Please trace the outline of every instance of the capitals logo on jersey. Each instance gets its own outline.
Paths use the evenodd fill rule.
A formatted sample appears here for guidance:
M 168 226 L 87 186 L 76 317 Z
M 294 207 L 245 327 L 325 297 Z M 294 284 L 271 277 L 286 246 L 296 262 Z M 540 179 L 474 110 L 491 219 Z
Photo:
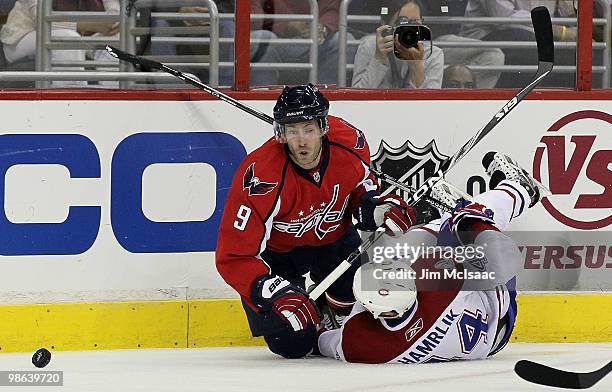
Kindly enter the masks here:
M 273 183 L 262 181 L 257 177 L 255 175 L 254 171 L 255 161 L 247 169 L 244 174 L 243 179 L 243 190 L 249 189 L 249 196 L 258 195 L 264 195 L 269 193 L 278 185 L 278 181 Z
M 340 210 L 332 210 L 338 199 L 340 185 L 335 184 L 332 199 L 328 202 L 321 203 L 320 208 L 314 209 L 313 205 L 310 209 L 311 213 L 303 218 L 304 211 L 300 211 L 298 214 L 300 218 L 287 222 L 277 221 L 273 223 L 273 228 L 279 231 L 292 234 L 297 238 L 301 237 L 310 230 L 314 228 L 317 238 L 322 239 L 328 233 L 332 232 L 338 228 L 340 222 L 343 218 L 349 199 L 347 195 Z M 325 228 L 322 225 L 326 223 L 332 225 Z

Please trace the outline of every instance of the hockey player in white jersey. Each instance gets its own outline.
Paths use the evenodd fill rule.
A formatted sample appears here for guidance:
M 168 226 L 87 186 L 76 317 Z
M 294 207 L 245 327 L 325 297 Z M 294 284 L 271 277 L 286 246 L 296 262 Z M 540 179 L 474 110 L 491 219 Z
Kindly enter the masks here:
M 364 363 L 397 363 L 410 364 L 467 359 L 483 359 L 496 353 L 506 345 L 513 329 L 517 313 L 515 277 L 520 267 L 521 255 L 515 243 L 503 233 L 511 221 L 540 200 L 540 189 L 537 182 L 513 160 L 503 154 L 490 152 L 482 160 L 490 179 L 490 190 L 469 201 L 460 202 L 452 213 L 446 213 L 438 220 L 410 231 L 401 238 L 401 243 L 386 243 L 387 257 L 372 257 L 372 261 L 361 266 L 355 276 L 353 289 L 357 302 L 340 329 L 320 331 L 317 348 L 320 354 L 349 362 Z M 449 249 L 457 251 L 450 258 L 445 252 Z M 423 249 L 430 249 L 427 255 L 418 254 Z M 437 197 L 446 197 L 439 190 Z M 434 244 L 436 252 L 431 253 Z

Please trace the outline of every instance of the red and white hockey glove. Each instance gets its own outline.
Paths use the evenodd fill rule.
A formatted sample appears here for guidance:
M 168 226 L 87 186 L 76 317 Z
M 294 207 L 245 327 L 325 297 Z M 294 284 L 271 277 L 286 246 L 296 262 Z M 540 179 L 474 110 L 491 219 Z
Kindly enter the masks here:
M 358 220 L 357 229 L 367 231 L 374 231 L 379 227 L 383 227 L 388 235 L 392 236 L 406 233 L 416 222 L 416 218 L 414 210 L 400 197 L 394 194 L 383 196 L 374 196 L 366 194 L 362 203 L 358 208 L 356 219 Z
M 305 291 L 299 287 L 291 284 L 290 282 L 279 276 L 263 275 L 254 282 L 252 292 L 251 299 L 254 305 L 263 311 L 273 311 L 295 331 L 303 330 L 309 325 L 316 325 L 320 323 L 320 314 L 315 303 L 310 299 Z

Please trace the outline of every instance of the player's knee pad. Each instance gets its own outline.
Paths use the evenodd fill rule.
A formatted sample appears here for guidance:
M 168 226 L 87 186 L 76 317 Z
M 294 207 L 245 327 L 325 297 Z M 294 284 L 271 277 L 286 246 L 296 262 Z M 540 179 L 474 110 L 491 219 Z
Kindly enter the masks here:
M 316 330 L 315 326 L 309 325 L 305 330 L 295 331 L 273 335 L 263 336 L 270 350 L 274 353 L 288 359 L 297 359 L 305 356 L 312 352 L 315 345 L 317 343 Z

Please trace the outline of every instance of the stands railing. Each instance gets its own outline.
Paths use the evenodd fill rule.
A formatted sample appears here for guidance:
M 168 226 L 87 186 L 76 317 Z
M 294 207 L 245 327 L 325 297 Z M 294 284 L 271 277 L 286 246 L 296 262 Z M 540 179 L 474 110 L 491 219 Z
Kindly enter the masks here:
M 157 7 L 204 6 L 208 8 L 209 12 L 200 14 L 189 14 L 169 13 L 177 19 L 188 20 L 206 19 L 210 21 L 209 32 L 209 37 L 204 40 L 199 37 L 165 37 L 164 41 L 152 38 L 152 42 L 183 43 L 187 42 L 196 43 L 209 43 L 208 63 L 197 62 L 169 63 L 168 65 L 175 66 L 179 65 L 204 67 L 209 69 L 209 85 L 217 87 L 219 82 L 219 13 L 215 2 L 211 0 L 138 0 L 133 3 L 134 10 L 127 9 L 124 5 L 126 1 L 122 0 L 122 22 L 121 37 L 126 38 L 121 40 L 123 50 L 132 53 L 136 52 L 137 42 L 137 37 L 150 34 L 154 32 L 163 33 L 180 34 L 186 32 L 193 33 L 197 26 L 183 27 L 171 27 L 164 29 L 152 27 L 136 27 L 137 15 L 137 9 L 151 9 Z M 122 70 L 128 70 L 132 66 L 128 64 L 122 64 Z M 152 17 L 159 16 L 153 13 Z M 153 56 L 149 57 L 159 60 Z
M 152 33 L 151 42 L 176 43 L 207 43 L 209 47 L 209 56 L 150 56 L 155 59 L 176 67 L 209 68 L 209 85 L 218 86 L 219 78 L 219 68 L 233 67 L 234 63 L 230 61 L 219 61 L 219 45 L 231 45 L 235 38 L 219 37 L 219 20 L 235 18 L 234 14 L 219 14 L 215 2 L 211 0 L 121 0 L 121 9 L 119 14 L 104 12 L 79 12 L 53 11 L 51 1 L 38 1 L 38 16 L 36 58 L 36 72 L 0 72 L 0 81 L 37 80 L 36 87 L 47 88 L 52 80 L 120 81 L 120 87 L 132 86 L 130 82 L 157 81 L 173 81 L 173 76 L 160 73 L 135 73 L 129 64 L 107 61 L 51 61 L 51 50 L 74 49 L 101 49 L 107 44 L 117 45 L 128 52 L 135 52 L 139 37 Z M 310 24 L 309 38 L 299 39 L 251 39 L 252 44 L 283 45 L 310 45 L 308 63 L 252 63 L 251 68 L 280 70 L 297 69 L 309 69 L 309 82 L 317 83 L 318 43 L 318 4 L 316 0 L 308 0 L 311 14 L 250 15 L 252 20 L 270 19 L 280 21 L 295 20 L 306 21 Z M 152 12 L 151 16 L 172 20 L 206 20 L 211 22 L 205 29 L 209 37 L 192 36 L 184 37 L 174 35 L 205 31 L 199 26 L 161 28 L 136 26 L 137 10 L 159 6 L 176 7 L 190 5 L 203 5 L 209 8 L 209 13 Z M 119 38 L 109 37 L 52 37 L 52 23 L 63 21 L 121 22 Z M 379 16 L 348 15 L 348 7 L 352 0 L 342 0 L 340 7 L 338 74 L 338 87 L 346 87 L 346 76 L 353 66 L 346 61 L 347 45 L 359 45 L 359 40 L 347 40 L 348 22 L 365 22 L 375 24 L 379 22 Z M 593 72 L 602 74 L 603 87 L 609 88 L 612 69 L 611 41 L 612 27 L 612 12 L 606 0 L 598 0 L 605 12 L 604 17 L 593 19 L 593 24 L 604 26 L 604 42 L 593 42 L 593 49 L 602 52 L 603 65 L 591 67 Z M 532 23 L 528 18 L 477 18 L 455 17 L 427 17 L 425 24 L 449 24 Z M 534 48 L 535 42 L 497 41 L 465 42 L 449 41 L 436 41 L 434 36 L 435 45 L 442 48 L 461 47 Z M 505 65 L 500 67 L 486 66 L 471 66 L 472 70 L 517 71 L 535 71 L 535 65 Z M 576 42 L 555 42 L 556 48 L 562 50 L 575 50 Z M 554 18 L 553 22 L 571 26 L 577 23 L 577 18 Z M 554 72 L 567 73 L 575 72 L 575 66 L 556 66 Z M 90 69 L 58 72 L 53 67 L 85 67 Z M 154 34 L 166 34 L 170 36 L 158 36 Z M 95 67 L 95 71 L 88 70 Z
M 310 38 L 306 39 L 252 39 L 251 43 L 284 44 L 306 44 L 310 45 L 309 56 L 309 63 L 251 63 L 250 66 L 255 69 L 259 68 L 274 69 L 309 69 L 309 82 L 314 84 L 317 83 L 318 75 L 318 20 L 319 10 L 317 0 L 308 0 L 311 12 L 310 14 L 297 15 L 293 14 L 251 14 L 251 20 L 258 20 L 266 19 L 275 20 L 304 20 L 309 22 L 310 32 L 309 30 Z
M 28 76 L 39 80 L 36 85 L 39 89 L 49 87 L 51 80 L 57 80 L 44 73 L 53 71 L 53 66 L 84 67 L 105 67 L 109 70 L 116 69 L 128 73 L 134 70 L 130 64 L 100 61 L 75 61 L 51 62 L 51 50 L 64 49 L 102 49 L 106 44 L 117 45 L 123 50 L 134 53 L 137 47 L 138 38 L 149 34 L 168 34 L 164 36 L 151 36 L 151 42 L 156 43 L 189 44 L 209 44 L 209 56 L 176 56 L 165 62 L 168 66 L 198 68 L 205 68 L 209 70 L 208 84 L 215 87 L 219 85 L 219 67 L 230 68 L 234 65 L 231 61 L 219 62 L 219 44 L 230 45 L 234 43 L 234 38 L 220 38 L 219 33 L 219 19 L 234 19 L 234 14 L 219 14 L 215 2 L 211 0 L 139 0 L 132 2 L 128 0 L 121 0 L 121 14 L 112 14 L 105 12 L 79 12 L 53 11 L 51 1 L 39 1 L 36 60 L 36 72 L 18 75 L 10 73 L 0 72 L 0 80 L 29 80 Z M 251 39 L 252 44 L 285 45 L 310 45 L 308 63 L 253 63 L 252 68 L 256 69 L 260 68 L 281 70 L 300 69 L 309 69 L 309 82 L 316 83 L 318 76 L 317 72 L 318 54 L 318 4 L 316 0 L 308 0 L 311 13 L 299 15 L 289 14 L 261 15 L 251 15 L 252 20 L 303 21 L 310 22 L 309 39 Z M 196 6 L 207 6 L 209 13 L 199 13 L 187 14 L 175 12 L 152 12 L 151 17 L 172 20 L 205 20 L 211 22 L 207 29 L 208 37 L 195 36 L 183 37 L 174 35 L 198 32 L 198 26 L 180 27 L 137 27 L 137 14 L 139 10 L 163 7 Z M 120 38 L 104 37 L 52 37 L 52 22 L 68 22 L 66 21 L 120 22 Z M 54 72 L 53 77 L 63 74 L 62 80 L 82 80 L 85 71 Z M 87 72 L 92 81 L 113 80 L 101 72 Z M 120 80 L 125 81 L 141 81 L 143 77 L 135 76 L 132 80 L 127 73 Z M 160 61 L 165 61 L 161 56 L 145 56 Z M 148 79 L 170 79 L 156 76 Z M 129 87 L 127 83 L 122 83 L 120 87 Z
M 15 72 L 0 72 L 0 81 L 36 81 L 36 88 L 48 88 L 51 81 L 119 81 L 122 88 L 132 86 L 127 82 L 144 82 L 177 81 L 171 74 L 153 73 L 144 74 L 130 70 L 129 65 L 115 61 L 52 61 L 51 50 L 82 49 L 102 49 L 108 44 L 119 46 L 124 50 L 133 51 L 136 46 L 137 35 L 143 33 L 143 28 L 135 27 L 135 11 L 128 9 L 129 0 L 121 0 L 121 10 L 118 15 L 107 12 L 90 12 L 58 11 L 52 10 L 52 1 L 39 1 L 37 5 L 37 19 L 35 65 L 35 71 Z M 170 6 L 174 4 L 187 5 L 202 5 L 203 3 L 209 7 L 209 13 L 205 16 L 211 20 L 210 37 L 211 42 L 209 56 L 211 65 L 210 83 L 216 85 L 218 81 L 218 21 L 216 5 L 213 0 L 166 0 L 160 1 L 141 0 L 132 3 L 140 7 L 157 5 Z M 52 36 L 52 22 L 120 22 L 120 38 L 103 36 L 95 37 L 60 37 Z M 53 66 L 70 67 L 96 67 L 97 71 L 54 71 Z M 201 15 L 181 14 L 182 20 L 200 18 Z M 185 31 L 174 28 L 177 35 Z M 184 59 L 188 61 L 194 58 L 189 57 Z M 188 27 L 193 31 L 196 27 Z

